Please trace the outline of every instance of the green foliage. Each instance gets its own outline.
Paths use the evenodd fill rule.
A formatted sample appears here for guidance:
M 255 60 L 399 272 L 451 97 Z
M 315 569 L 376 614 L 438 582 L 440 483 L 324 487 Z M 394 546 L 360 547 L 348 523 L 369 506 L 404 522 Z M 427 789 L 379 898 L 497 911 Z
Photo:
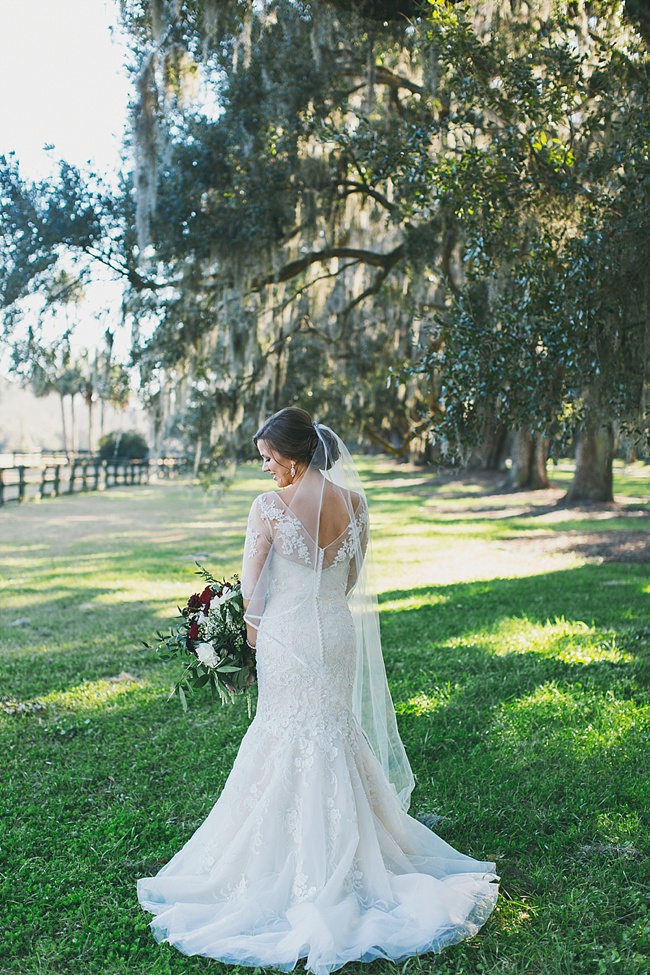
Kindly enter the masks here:
M 482 438 L 486 416 L 500 415 L 516 427 L 538 431 L 560 440 L 573 435 L 586 413 L 618 421 L 643 439 L 649 426 L 645 391 L 650 375 L 647 353 L 650 325 L 645 298 L 648 289 L 650 207 L 647 126 L 650 110 L 646 49 L 633 35 L 622 32 L 616 11 L 609 4 L 589 4 L 587 30 L 577 5 L 558 5 L 543 23 L 532 17 L 500 21 L 498 30 L 481 38 L 475 33 L 467 5 L 438 4 L 434 6 L 429 42 L 441 61 L 453 99 L 442 129 L 451 148 L 439 155 L 429 174 L 442 200 L 453 210 L 464 242 L 463 283 L 457 286 L 449 307 L 431 330 L 433 341 L 420 366 L 426 375 L 442 374 L 446 413 L 442 426 L 448 438 L 468 442 Z
M 141 355 L 142 367 L 178 364 L 207 383 L 207 399 L 221 417 L 219 439 L 248 438 L 244 413 L 308 396 L 324 416 L 355 418 L 351 430 L 373 422 L 390 442 L 434 428 L 434 436 L 465 445 L 478 441 L 494 418 L 556 439 L 560 448 L 590 411 L 642 433 L 648 376 L 647 255 L 637 242 L 649 239 L 647 187 L 648 51 L 619 16 L 638 14 L 606 3 L 511 6 L 431 1 L 410 23 L 357 4 L 333 13 L 328 3 L 294 4 L 282 1 L 252 7 L 248 19 L 241 4 L 225 4 L 220 12 L 198 4 L 133 4 L 131 25 L 138 42 L 166 26 L 169 57 L 181 44 L 203 65 L 204 99 L 217 98 L 218 111 L 161 99 L 159 124 L 167 150 L 157 174 L 157 212 L 151 223 L 155 252 L 184 287 L 159 303 L 160 327 Z M 217 439 L 215 429 L 206 436 L 188 416 L 185 427 L 203 441 Z
M 591 414 L 640 440 L 647 431 L 649 214 L 647 125 L 650 112 L 647 45 L 629 24 L 648 25 L 640 4 L 599 2 L 510 4 L 439 0 L 423 3 L 245 2 L 241 0 L 125 0 L 120 7 L 132 43 L 136 169 L 113 198 L 98 181 L 64 165 L 57 180 L 31 186 L 11 159 L 0 167 L 3 242 L 0 281 L 9 331 L 26 296 L 38 292 L 55 304 L 90 273 L 91 261 L 99 260 L 126 281 L 124 311 L 136 337 L 133 353 L 146 397 L 156 414 L 157 437 L 179 436 L 199 469 L 226 454 L 245 456 L 261 416 L 289 401 L 305 404 L 353 435 L 374 426 L 377 441 L 403 446 L 416 438 L 472 444 L 494 420 L 553 438 L 560 449 Z M 77 262 L 66 280 L 64 272 L 71 255 Z
M 6 331 L 10 332 L 16 318 L 23 314 L 21 303 L 27 298 L 35 296 L 41 299 L 39 313 L 73 300 L 90 276 L 93 261 L 98 259 L 110 267 L 113 258 L 115 271 L 120 271 L 116 236 L 122 231 L 122 212 L 115 197 L 95 175 L 82 173 L 76 168 L 62 161 L 57 177 L 35 183 L 21 176 L 18 162 L 11 156 L 0 156 L 0 302 Z M 34 304 L 30 308 L 30 321 L 34 319 Z
M 221 5 L 219 12 L 188 2 L 181 11 L 164 3 L 158 12 L 167 33 L 155 67 L 161 76 L 165 60 L 181 44 L 201 65 L 202 89 L 196 101 L 183 104 L 149 89 L 159 109 L 154 121 L 166 151 L 149 175 L 157 182 L 155 211 L 150 220 L 151 241 L 158 259 L 177 286 L 157 295 L 155 314 L 159 324 L 151 339 L 137 353 L 137 361 L 156 398 L 161 370 L 179 369 L 195 388 L 180 416 L 164 418 L 206 457 L 215 443 L 246 456 L 250 438 L 264 410 L 307 395 L 323 420 L 341 418 L 345 428 L 357 431 L 370 416 L 390 428 L 404 415 L 404 397 L 385 383 L 388 364 L 410 357 L 409 324 L 413 313 L 387 298 L 384 286 L 401 256 L 397 211 L 386 195 L 386 184 L 401 161 L 400 141 L 406 135 L 413 140 L 411 103 L 392 109 L 402 54 L 414 48 L 407 22 L 395 18 L 369 23 L 353 11 L 336 13 L 326 4 L 299 5 L 282 1 L 251 8 L 249 22 L 236 4 Z M 143 72 L 150 48 L 142 43 L 155 34 L 154 11 L 149 4 L 125 5 Z M 376 57 L 380 82 L 366 98 L 368 64 Z M 131 296 L 133 315 L 145 314 L 151 298 L 143 292 Z M 355 226 L 362 212 L 376 228 L 377 245 Z M 356 125 L 361 148 L 370 147 L 374 158 L 356 159 Z M 371 100 L 376 108 L 366 117 L 364 113 Z
M 137 431 L 132 430 L 110 432 L 100 439 L 98 453 L 100 458 L 110 460 L 117 458 L 133 460 L 145 459 L 149 452 L 149 446 L 145 437 Z
M 240 581 L 216 580 L 209 571 L 199 565 L 199 573 L 208 584 L 203 593 L 192 596 L 180 612 L 183 622 L 175 627 L 170 627 L 168 634 L 158 633 L 159 643 L 153 647 L 145 643 L 146 649 L 152 649 L 167 660 L 180 659 L 183 664 L 183 672 L 176 682 L 172 694 L 178 694 L 184 710 L 187 710 L 187 695 L 202 687 L 209 688 L 213 699 L 219 698 L 222 703 L 232 703 L 236 694 L 246 693 L 255 679 L 255 664 L 247 642 L 243 600 Z M 210 644 L 217 661 L 208 663 L 198 653 L 199 644 Z M 199 618 L 207 614 L 207 622 Z

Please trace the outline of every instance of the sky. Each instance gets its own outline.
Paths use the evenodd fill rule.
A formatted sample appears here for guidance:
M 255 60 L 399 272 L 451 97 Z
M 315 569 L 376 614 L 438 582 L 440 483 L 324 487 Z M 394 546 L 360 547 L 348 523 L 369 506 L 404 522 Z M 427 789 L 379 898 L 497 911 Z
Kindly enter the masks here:
M 55 161 L 62 158 L 83 168 L 90 159 L 101 172 L 116 171 L 120 162 L 119 148 L 127 117 L 129 82 L 124 65 L 126 50 L 115 28 L 117 21 L 117 0 L 0 0 L 0 154 L 15 151 L 25 177 L 38 178 L 50 172 Z
M 0 155 L 14 152 L 24 178 L 40 179 L 55 171 L 61 158 L 83 169 L 90 165 L 110 182 L 121 166 L 121 145 L 128 118 L 129 80 L 125 65 L 127 50 L 118 30 L 117 0 L 0 0 Z M 73 344 L 78 349 L 100 345 L 106 325 L 113 328 L 119 322 L 120 287 L 100 280 L 89 291 L 79 311 L 79 322 Z M 128 355 L 129 337 L 116 327 L 116 353 L 124 359 Z M 70 324 L 61 317 L 61 323 L 52 323 L 49 340 Z M 0 355 L 0 373 L 7 373 L 8 354 Z M 110 309 L 115 309 L 115 321 L 111 321 Z

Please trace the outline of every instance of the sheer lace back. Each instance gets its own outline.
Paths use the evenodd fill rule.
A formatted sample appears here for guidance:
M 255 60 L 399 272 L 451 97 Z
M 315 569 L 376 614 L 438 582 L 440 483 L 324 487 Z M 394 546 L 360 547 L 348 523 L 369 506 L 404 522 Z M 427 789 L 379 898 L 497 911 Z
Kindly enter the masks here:
M 320 572 L 335 566 L 345 566 L 347 571 L 341 574 L 341 587 L 346 593 L 354 586 L 359 574 L 368 539 L 368 514 L 365 500 L 356 494 L 347 499 L 334 495 L 331 505 L 323 505 L 323 513 L 317 525 L 313 519 L 308 529 L 303 520 L 274 491 L 258 496 L 251 510 L 246 539 L 242 573 L 242 590 L 249 601 L 249 612 L 261 617 L 267 606 L 268 595 L 285 587 L 291 588 L 295 601 L 296 593 L 302 591 L 304 598 L 311 594 L 315 596 L 320 584 Z M 282 573 L 290 571 L 286 563 L 293 563 L 309 570 L 302 585 L 298 585 L 295 573 L 283 580 Z M 345 516 L 345 525 L 341 531 L 342 516 Z

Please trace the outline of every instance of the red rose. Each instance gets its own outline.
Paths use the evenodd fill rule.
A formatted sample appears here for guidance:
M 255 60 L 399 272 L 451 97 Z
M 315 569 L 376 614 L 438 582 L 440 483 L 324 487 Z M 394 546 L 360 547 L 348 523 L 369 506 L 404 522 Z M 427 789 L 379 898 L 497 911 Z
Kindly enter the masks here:
M 189 639 L 197 639 L 199 636 L 199 625 L 195 622 L 191 622 L 189 629 Z
M 204 590 L 199 597 L 201 603 L 203 604 L 204 610 L 206 614 L 210 606 L 211 601 L 213 597 L 213 591 L 211 587 L 207 586 Z
M 201 597 L 197 594 L 193 594 L 189 599 L 187 605 L 189 609 L 197 610 L 201 608 L 202 602 Z

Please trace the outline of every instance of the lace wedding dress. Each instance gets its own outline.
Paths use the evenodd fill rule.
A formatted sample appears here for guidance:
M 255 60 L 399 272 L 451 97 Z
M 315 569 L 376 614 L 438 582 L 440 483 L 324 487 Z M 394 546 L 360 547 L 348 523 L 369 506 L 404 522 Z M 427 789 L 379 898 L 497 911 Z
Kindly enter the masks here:
M 341 968 L 346 962 L 382 958 L 397 960 L 414 954 L 435 951 L 474 935 L 493 909 L 497 896 L 493 863 L 480 862 L 458 852 L 421 823 L 407 815 L 357 719 L 353 701 L 356 661 L 355 625 L 347 596 L 356 579 L 355 539 L 367 539 L 367 507 L 359 495 L 348 529 L 325 548 L 318 547 L 302 522 L 274 491 L 258 497 L 251 512 L 244 559 L 244 579 L 249 566 L 265 558 L 264 608 L 260 615 L 257 645 L 259 693 L 256 715 L 246 734 L 224 790 L 204 823 L 156 877 L 139 880 L 138 895 L 143 908 L 155 915 L 152 926 L 156 939 L 168 941 L 186 954 L 200 954 L 231 963 L 291 970 L 301 958 L 315 975 Z

